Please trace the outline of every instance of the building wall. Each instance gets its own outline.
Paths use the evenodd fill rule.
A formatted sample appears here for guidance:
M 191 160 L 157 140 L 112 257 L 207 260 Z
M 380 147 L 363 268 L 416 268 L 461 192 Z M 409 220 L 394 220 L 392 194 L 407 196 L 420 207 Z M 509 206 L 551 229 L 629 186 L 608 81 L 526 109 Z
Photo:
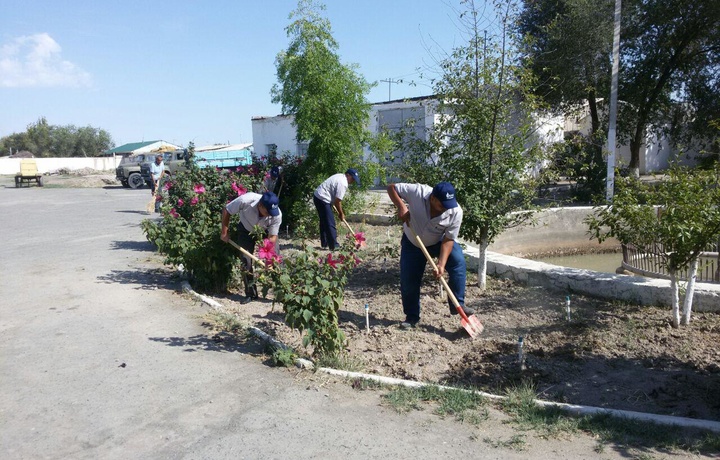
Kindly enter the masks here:
M 273 117 L 256 117 L 252 119 L 253 150 L 256 157 L 267 156 L 271 154 L 272 145 L 276 145 L 277 155 L 283 155 L 288 154 L 292 156 L 297 156 L 302 153 L 303 146 L 298 144 L 296 137 L 296 130 L 293 124 L 294 117 L 290 115 L 282 115 Z
M 114 171 L 121 160 L 123 156 L 100 157 L 91 157 L 73 158 L 69 157 L 63 158 L 34 158 L 37 164 L 39 173 L 44 174 L 62 169 L 76 170 L 88 168 L 100 171 Z M 20 161 L 24 158 L 0 158 L 0 175 L 14 175 L 20 172 Z

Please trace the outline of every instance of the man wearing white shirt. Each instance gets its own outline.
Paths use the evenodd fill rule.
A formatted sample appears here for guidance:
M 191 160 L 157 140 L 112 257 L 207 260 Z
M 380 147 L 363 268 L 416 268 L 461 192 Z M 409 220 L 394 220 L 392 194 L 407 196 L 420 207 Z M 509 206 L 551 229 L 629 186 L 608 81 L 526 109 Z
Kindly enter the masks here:
M 322 248 L 328 248 L 332 251 L 338 246 L 336 225 L 333 210 L 333 206 L 337 209 L 338 215 L 341 220 L 345 220 L 345 216 L 342 207 L 342 201 L 348 189 L 350 184 L 355 183 L 360 185 L 360 179 L 358 173 L 355 169 L 351 168 L 345 172 L 333 175 L 320 184 L 314 192 L 313 201 L 319 215 L 320 239 Z
M 266 230 L 268 239 L 276 246 L 280 226 L 282 221 L 282 215 L 280 210 L 278 197 L 273 192 L 266 192 L 261 195 L 256 193 L 248 192 L 238 197 L 226 205 L 222 214 L 221 238 L 224 242 L 228 242 L 230 238 L 228 234 L 230 215 L 239 214 L 240 219 L 237 229 L 237 241 L 240 246 L 252 254 L 255 248 L 255 240 L 250 234 L 256 225 Z M 246 273 L 244 277 L 245 291 L 246 298 L 242 301 L 245 303 L 258 298 L 257 288 L 254 283 L 252 261 L 249 257 L 244 256 Z
M 448 285 L 466 314 L 471 315 L 475 311 L 464 306 L 466 267 L 464 255 L 457 240 L 464 213 L 455 199 L 455 188 L 448 182 L 440 182 L 434 187 L 420 184 L 398 183 L 387 186 L 388 195 L 398 210 L 398 216 L 403 223 L 404 232 L 401 241 L 400 271 L 402 304 L 406 319 L 400 326 L 405 329 L 414 328 L 420 319 L 420 293 L 421 283 L 427 260 L 409 229 L 419 236 L 431 256 L 438 257 L 436 277 L 442 277 L 447 270 L 449 277 Z M 450 314 L 458 314 L 457 309 L 449 302 Z

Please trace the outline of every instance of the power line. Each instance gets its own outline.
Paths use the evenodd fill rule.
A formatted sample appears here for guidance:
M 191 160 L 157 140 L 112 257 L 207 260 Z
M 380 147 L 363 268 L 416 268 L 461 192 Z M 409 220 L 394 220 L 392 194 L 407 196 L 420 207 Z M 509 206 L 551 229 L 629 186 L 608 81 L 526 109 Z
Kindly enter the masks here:
M 391 86 L 392 84 L 396 84 L 403 83 L 403 80 L 401 79 L 396 80 L 392 78 L 389 78 L 384 80 L 380 80 L 380 82 L 387 82 L 388 84 L 388 101 L 392 100 L 391 99 Z

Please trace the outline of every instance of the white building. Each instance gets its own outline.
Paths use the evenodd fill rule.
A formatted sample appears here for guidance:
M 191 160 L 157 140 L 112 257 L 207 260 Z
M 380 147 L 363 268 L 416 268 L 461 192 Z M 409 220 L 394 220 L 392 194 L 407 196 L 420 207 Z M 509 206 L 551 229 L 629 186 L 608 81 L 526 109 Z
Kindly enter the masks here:
M 424 139 L 426 130 L 434 124 L 436 117 L 434 100 L 430 97 L 420 97 L 415 98 L 376 103 L 371 105 L 367 129 L 372 133 L 379 133 L 383 127 L 391 131 L 396 131 L 407 126 L 409 120 L 414 120 L 414 128 L 418 136 Z M 307 152 L 308 144 L 304 142 L 298 142 L 296 138 L 296 131 L 293 125 L 294 115 L 279 115 L 270 117 L 252 117 L 252 125 L 253 145 L 256 156 L 287 155 L 303 157 Z M 369 151 L 366 151 L 365 158 L 369 159 Z

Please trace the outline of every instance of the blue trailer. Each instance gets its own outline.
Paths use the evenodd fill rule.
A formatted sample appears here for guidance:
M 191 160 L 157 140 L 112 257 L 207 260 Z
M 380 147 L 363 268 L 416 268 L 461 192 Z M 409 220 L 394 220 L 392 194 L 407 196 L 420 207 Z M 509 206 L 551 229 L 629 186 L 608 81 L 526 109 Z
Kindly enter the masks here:
M 250 149 L 220 149 L 218 150 L 210 150 L 195 152 L 195 160 L 200 168 L 213 167 L 224 169 L 250 165 L 253 161 Z

